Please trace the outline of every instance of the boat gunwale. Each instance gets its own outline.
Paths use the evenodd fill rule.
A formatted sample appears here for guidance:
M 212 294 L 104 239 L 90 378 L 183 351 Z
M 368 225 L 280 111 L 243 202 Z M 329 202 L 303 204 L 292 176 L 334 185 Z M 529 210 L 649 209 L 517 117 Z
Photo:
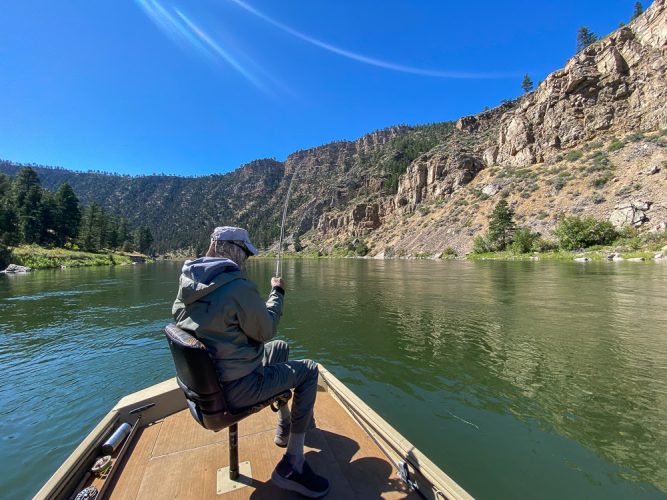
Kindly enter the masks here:
M 390 460 L 395 467 L 398 461 L 404 461 L 409 467 L 411 474 L 417 476 L 417 485 L 427 483 L 432 487 L 429 491 L 419 487 L 420 493 L 427 497 L 437 500 L 441 498 L 460 500 L 472 500 L 472 496 L 443 471 L 367 404 L 329 371 L 319 364 L 320 374 L 333 397 L 353 419 L 371 438 L 380 449 Z

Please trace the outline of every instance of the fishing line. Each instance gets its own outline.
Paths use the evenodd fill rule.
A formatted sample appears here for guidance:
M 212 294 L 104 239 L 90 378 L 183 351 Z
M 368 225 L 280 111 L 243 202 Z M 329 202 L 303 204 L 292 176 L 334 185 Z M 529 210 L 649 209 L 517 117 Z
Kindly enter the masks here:
M 283 210 L 281 228 L 279 242 L 278 256 L 276 262 L 276 270 L 275 277 L 282 277 L 282 257 L 284 234 L 284 230 L 287 212 L 293 181 L 297 173 L 296 168 L 291 177 L 287 193 Z

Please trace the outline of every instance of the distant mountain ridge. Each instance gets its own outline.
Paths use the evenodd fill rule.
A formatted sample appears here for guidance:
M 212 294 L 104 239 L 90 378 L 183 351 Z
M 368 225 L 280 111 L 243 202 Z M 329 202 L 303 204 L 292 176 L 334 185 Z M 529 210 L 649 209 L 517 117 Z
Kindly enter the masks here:
M 285 162 L 268 159 L 253 161 L 228 174 L 189 178 L 169 176 L 131 177 L 79 172 L 35 166 L 44 187 L 55 190 L 61 182 L 68 182 L 84 204 L 94 201 L 135 225 L 147 224 L 152 230 L 158 252 L 203 246 L 212 227 L 223 223 L 246 226 L 260 246 L 270 246 L 278 237 L 280 215 L 291 176 L 296 175 L 289 211 L 287 235 L 300 237 L 301 243 L 310 249 L 330 249 L 363 238 L 373 255 L 437 255 L 448 248 L 462 254 L 470 250 L 473 237 L 484 231 L 488 215 L 500 196 L 509 199 L 521 223 L 548 236 L 560 213 L 589 214 L 599 218 L 620 217 L 618 213 L 645 206 L 639 227 L 659 228 L 667 224 L 667 140 L 663 132 L 667 126 L 667 0 L 657 0 L 641 16 L 578 53 L 564 67 L 548 76 L 533 92 L 491 110 L 459 119 L 456 123 L 390 127 L 351 141 L 340 141 L 292 153 Z M 0 161 L 0 171 L 13 175 L 19 166 Z

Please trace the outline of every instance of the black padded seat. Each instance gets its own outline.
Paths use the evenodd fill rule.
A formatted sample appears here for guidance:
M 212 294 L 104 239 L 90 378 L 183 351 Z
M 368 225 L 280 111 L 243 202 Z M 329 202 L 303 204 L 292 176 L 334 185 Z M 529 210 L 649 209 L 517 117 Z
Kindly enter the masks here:
M 220 383 L 213 363 L 204 344 L 197 339 L 194 335 L 178 327 L 174 324 L 170 324 L 165 327 L 165 333 L 176 368 L 177 382 L 184 393 L 192 416 L 204 428 L 214 431 L 219 431 L 225 428 L 230 427 L 230 477 L 235 480 L 238 476 L 237 431 L 237 423 L 248 416 L 261 410 L 270 405 L 274 411 L 288 402 L 291 397 L 291 391 L 284 391 L 264 401 L 238 411 L 232 412 L 228 409 Z

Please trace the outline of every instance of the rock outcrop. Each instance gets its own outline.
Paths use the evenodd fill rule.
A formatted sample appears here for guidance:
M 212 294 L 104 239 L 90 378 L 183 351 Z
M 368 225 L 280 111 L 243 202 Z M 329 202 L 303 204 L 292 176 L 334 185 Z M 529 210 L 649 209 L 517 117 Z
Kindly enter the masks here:
M 427 153 L 411 164 L 406 174 L 401 178 L 395 199 L 397 207 L 404 207 L 409 211 L 414 211 L 415 207 L 423 201 L 451 194 L 470 182 L 480 170 L 484 167 L 484 163 L 479 159 L 469 154 L 462 153 L 456 154 Z
M 568 62 L 564 68 L 549 75 L 534 92 L 523 98 L 517 108 L 504 114 L 501 119 L 495 163 L 522 166 L 553 159 L 562 150 L 580 145 L 605 131 L 655 130 L 667 127 L 667 88 L 666 81 L 667 17 L 665 0 L 656 0 L 644 15 L 583 50 Z M 470 130 L 474 127 L 466 123 L 461 125 Z
M 324 235 L 331 235 L 342 234 L 352 236 L 365 236 L 374 230 L 378 229 L 382 223 L 382 219 L 386 214 L 386 205 L 378 203 L 367 204 L 363 203 L 355 206 L 350 210 L 338 215 L 328 213 L 321 216 L 316 228 Z
M 16 264 L 10 264 L 5 270 L 1 271 L 0 272 L 7 274 L 18 274 L 30 272 L 32 271 L 32 268 L 18 265 Z
M 627 226 L 639 227 L 650 220 L 647 213 L 650 210 L 652 203 L 643 201 L 634 201 L 615 205 L 614 211 L 611 215 L 609 220 L 615 227 L 620 228 Z

